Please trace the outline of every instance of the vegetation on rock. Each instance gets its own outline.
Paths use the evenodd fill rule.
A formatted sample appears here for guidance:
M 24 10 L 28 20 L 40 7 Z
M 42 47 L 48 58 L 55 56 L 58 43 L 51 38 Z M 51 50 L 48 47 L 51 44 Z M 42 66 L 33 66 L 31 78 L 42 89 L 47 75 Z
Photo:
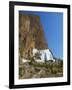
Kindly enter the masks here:
M 24 63 L 23 65 L 21 65 L 21 67 L 19 69 L 21 69 L 20 73 L 19 73 L 19 77 L 20 79 L 26 79 L 26 77 L 28 78 L 47 78 L 47 77 L 62 77 L 63 76 L 63 61 L 59 61 L 60 63 L 57 62 L 49 62 L 48 60 L 47 62 L 44 63 L 40 63 L 35 61 L 31 61 L 31 62 Z M 26 64 L 28 65 L 26 66 Z M 27 76 L 24 76 L 27 75 Z M 26 68 L 26 67 L 28 67 Z M 23 71 L 24 70 L 24 71 Z M 29 71 L 28 70 L 29 70 Z M 27 73 L 27 74 L 26 74 Z

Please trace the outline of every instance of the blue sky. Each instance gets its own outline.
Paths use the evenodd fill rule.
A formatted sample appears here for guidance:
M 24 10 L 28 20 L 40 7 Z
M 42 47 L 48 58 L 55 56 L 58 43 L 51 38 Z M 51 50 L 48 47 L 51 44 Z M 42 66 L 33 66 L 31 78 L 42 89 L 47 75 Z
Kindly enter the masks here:
M 20 13 L 25 14 L 29 14 L 38 15 L 40 17 L 40 21 L 42 24 L 45 36 L 46 39 L 48 44 L 48 48 L 50 48 L 52 52 L 55 57 L 63 59 L 63 13 L 59 12 L 61 13 L 55 12 L 42 12 L 28 11 L 20 11 Z

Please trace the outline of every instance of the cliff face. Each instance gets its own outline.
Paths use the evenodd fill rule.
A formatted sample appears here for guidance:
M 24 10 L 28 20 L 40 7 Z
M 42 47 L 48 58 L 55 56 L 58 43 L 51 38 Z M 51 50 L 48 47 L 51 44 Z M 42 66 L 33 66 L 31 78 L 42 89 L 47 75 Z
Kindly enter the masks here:
M 32 56 L 32 49 L 35 48 L 39 49 L 39 50 L 43 49 L 47 49 L 48 47 L 48 46 L 45 39 L 44 34 L 44 32 L 40 21 L 40 17 L 36 15 L 21 14 L 19 14 L 19 49 L 21 57 L 25 57 L 26 58 L 30 56 Z

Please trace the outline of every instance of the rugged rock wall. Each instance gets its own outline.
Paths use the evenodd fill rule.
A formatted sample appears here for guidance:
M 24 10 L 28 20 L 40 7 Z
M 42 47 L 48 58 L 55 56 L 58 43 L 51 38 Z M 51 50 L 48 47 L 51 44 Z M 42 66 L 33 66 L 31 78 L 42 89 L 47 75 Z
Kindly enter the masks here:
M 19 14 L 19 49 L 21 57 L 25 57 L 26 58 L 30 56 L 32 56 L 32 50 L 33 48 L 42 49 L 47 49 L 48 47 L 48 46 L 45 39 L 44 34 L 44 32 L 40 21 L 40 17 L 36 15 L 24 14 Z

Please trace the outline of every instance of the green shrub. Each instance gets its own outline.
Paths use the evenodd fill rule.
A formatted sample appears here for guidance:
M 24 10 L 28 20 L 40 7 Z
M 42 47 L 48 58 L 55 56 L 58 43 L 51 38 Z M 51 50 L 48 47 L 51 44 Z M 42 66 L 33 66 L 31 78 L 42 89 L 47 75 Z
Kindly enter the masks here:
M 52 74 L 56 74 L 57 72 L 57 68 L 53 67 L 51 70 L 51 72 Z
M 20 67 L 19 70 L 19 77 L 21 78 L 24 74 L 25 71 L 23 67 Z

